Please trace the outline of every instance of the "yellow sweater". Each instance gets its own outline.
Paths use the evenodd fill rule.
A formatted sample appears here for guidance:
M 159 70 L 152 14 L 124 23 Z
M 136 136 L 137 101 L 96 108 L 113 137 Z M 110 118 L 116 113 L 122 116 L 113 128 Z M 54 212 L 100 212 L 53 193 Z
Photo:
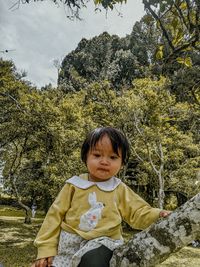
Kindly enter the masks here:
M 122 220 L 126 221 L 132 228 L 143 230 L 159 218 L 160 209 L 153 208 L 127 186 L 117 178 L 113 177 L 108 182 L 99 182 L 97 183 L 88 181 L 88 175 L 82 175 L 73 177 L 67 181 L 49 210 L 46 216 L 34 243 L 38 248 L 38 258 L 53 256 L 57 255 L 57 250 L 59 239 L 60 230 L 62 229 L 70 233 L 75 233 L 88 240 L 102 236 L 106 236 L 115 239 L 121 239 L 121 224 Z

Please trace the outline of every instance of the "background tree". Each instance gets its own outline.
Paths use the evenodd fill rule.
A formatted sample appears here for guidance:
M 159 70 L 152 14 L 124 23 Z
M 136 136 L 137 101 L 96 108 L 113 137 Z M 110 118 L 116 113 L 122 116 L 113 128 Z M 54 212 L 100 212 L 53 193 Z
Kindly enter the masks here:
M 194 186 L 190 189 L 186 186 L 187 182 L 183 173 L 192 168 L 194 176 L 190 176 L 190 181 L 194 183 L 197 179 L 197 169 L 196 168 L 199 164 L 199 146 L 195 139 L 193 134 L 188 130 L 183 131 L 180 122 L 186 117 L 188 107 L 187 103 L 183 106 L 177 102 L 167 89 L 168 86 L 165 79 L 158 81 L 154 81 L 147 79 L 135 80 L 134 87 L 126 92 L 122 96 L 117 98 L 114 108 L 116 117 L 114 115 L 114 124 L 123 129 L 128 136 L 131 143 L 132 155 L 126 175 L 131 183 L 145 185 L 148 187 L 148 194 L 156 198 L 155 191 L 161 193 L 158 194 L 160 206 L 163 206 L 164 190 L 172 189 L 193 195 Z M 180 187 L 175 189 L 176 180 Z M 183 170 L 182 174 L 177 176 L 179 170 Z M 195 192 L 198 192 L 199 188 L 198 186 Z
M 144 63 L 141 58 L 142 51 L 138 56 L 138 51 L 133 49 L 132 53 L 129 43 L 129 38 L 120 38 L 115 35 L 112 36 L 105 32 L 104 33 L 90 40 L 82 39 L 75 50 L 68 54 L 63 60 L 58 79 L 58 86 L 65 92 L 73 92 L 78 91 L 90 83 L 105 80 L 109 81 L 113 89 L 119 91 L 122 86 L 130 86 L 134 78 L 139 77 L 143 77 L 143 65 Z
M 20 79 L 16 73 L 13 63 L 1 61 L 1 90 L 0 95 L 1 107 L 5 107 L 1 111 L 1 132 L 0 136 L 1 144 L 1 158 L 4 163 L 4 170 L 5 186 L 14 192 L 19 203 L 27 212 L 27 217 L 30 210 L 28 206 L 23 204 L 23 199 L 27 203 L 42 197 L 46 202 L 42 208 L 48 209 L 59 188 L 66 178 L 70 176 L 74 173 L 74 169 L 78 170 L 78 159 L 79 157 L 78 150 L 80 139 L 83 133 L 84 125 L 84 121 L 80 116 L 80 111 L 81 105 L 78 105 L 78 98 L 72 97 L 59 98 L 59 92 L 54 90 L 39 91 L 31 87 Z M 76 109 L 73 108 L 77 105 Z
M 20 103 L 19 99 L 22 92 L 25 94 L 32 90 L 30 89 L 27 83 L 21 80 L 21 76 L 17 73 L 15 67 L 13 63 L 9 61 L 4 61 L 0 58 L 0 97 L 1 107 L 0 111 L 1 129 L 0 133 L 1 157 L 6 166 L 9 161 L 9 168 L 4 168 L 7 172 L 7 181 L 16 197 L 20 205 L 26 212 L 26 222 L 30 222 L 29 207 L 23 203 L 21 196 L 19 192 L 16 184 L 17 178 L 17 171 L 21 165 L 22 157 L 27 141 L 28 137 L 28 133 L 23 131 L 23 121 L 26 116 L 27 118 L 27 113 Z
M 2 140 L 11 139 L 16 130 L 19 136 L 12 145 L 13 160 L 17 150 L 20 155 L 21 170 L 20 175 L 27 174 L 26 168 L 32 171 L 35 165 L 41 167 L 34 172 L 43 177 L 52 177 L 52 187 L 57 189 L 50 191 L 44 190 L 50 197 L 44 199 L 50 199 L 43 205 L 47 208 L 58 189 L 53 181 L 58 180 L 58 184 L 63 183 L 63 177 L 71 174 L 70 170 L 74 170 L 73 163 L 78 159 L 78 152 L 74 153 L 70 147 L 76 147 L 86 131 L 101 125 L 114 125 L 127 132 L 132 140 L 137 136 L 133 148 L 137 160 L 133 159 L 137 183 L 153 184 L 152 191 L 163 190 L 163 179 L 159 178 L 160 186 L 156 183 L 155 174 L 160 178 L 163 170 L 163 155 L 166 154 L 168 164 L 164 159 L 166 173 L 163 177 L 177 177 L 182 173 L 176 169 L 183 165 L 191 170 L 195 169 L 198 165 L 196 148 L 198 141 L 198 118 L 199 114 L 198 103 L 198 83 L 194 83 L 193 98 L 184 97 L 187 102 L 178 103 L 172 94 L 177 89 L 175 75 L 170 77 L 173 83 L 169 82 L 164 86 L 151 80 L 142 81 L 138 83 L 134 78 L 149 76 L 159 81 L 159 74 L 153 70 L 152 64 L 157 64 L 153 56 L 154 52 L 152 44 L 159 41 L 159 32 L 155 27 L 151 17 L 146 16 L 134 26 L 131 35 L 121 38 L 104 33 L 90 40 L 83 39 L 79 44 L 77 49 L 64 58 L 60 72 L 58 89 L 47 86 L 40 91 L 24 82 L 27 92 L 22 89 L 20 94 L 15 96 L 15 87 L 9 86 L 9 90 L 3 87 L 6 94 L 14 87 L 14 92 L 9 96 L 4 94 L 3 102 L 8 98 L 15 109 L 10 112 L 12 119 L 17 121 L 7 135 L 7 123 L 3 123 Z M 182 149 L 181 141 L 175 146 L 166 144 L 167 140 L 173 143 L 177 136 L 182 137 L 177 140 L 187 140 L 188 154 L 185 158 L 186 150 Z M 70 157 L 76 154 L 75 161 L 71 160 L 72 164 L 65 166 L 65 158 L 70 163 Z M 170 147 L 174 154 L 170 163 L 169 151 L 165 147 Z M 142 47 L 143 37 L 139 31 L 143 29 L 146 41 Z M 15 74 L 13 84 L 17 81 L 21 83 L 19 75 Z M 183 87 L 185 76 L 181 75 L 183 79 L 179 81 L 181 89 Z M 65 148 L 63 136 L 69 141 L 69 145 Z M 78 120 L 83 129 L 80 133 L 77 124 Z M 171 137 L 167 139 L 165 132 L 171 132 Z M 177 73 L 187 73 L 180 68 Z M 137 56 L 139 45 L 142 52 Z M 72 131 L 66 130 L 65 122 Z M 141 152 L 136 150 L 136 145 L 141 148 Z M 76 129 L 79 135 L 74 134 L 73 129 Z M 18 112 L 18 116 L 13 112 L 16 108 Z M 46 164 L 51 156 L 51 164 Z M 32 186 L 32 194 L 35 195 L 33 188 L 38 186 Z M 125 168 L 122 178 L 127 173 Z M 67 151 L 68 157 L 62 155 Z M 23 162 L 28 156 L 30 160 Z M 191 66 L 191 72 L 196 66 Z M 66 113 L 71 114 L 67 118 Z M 175 152 L 174 148 L 181 153 Z M 194 176 L 195 180 L 196 171 L 194 171 Z M 181 93 L 177 91 L 176 96 Z M 188 138 L 183 137 L 188 134 Z M 12 166 L 10 162 L 7 166 Z M 143 134 L 139 133 L 138 128 Z M 174 181 L 173 185 L 178 184 Z M 135 87 L 131 86 L 136 83 Z M 29 153 L 25 153 L 28 149 Z M 166 188 L 170 188 L 170 184 Z

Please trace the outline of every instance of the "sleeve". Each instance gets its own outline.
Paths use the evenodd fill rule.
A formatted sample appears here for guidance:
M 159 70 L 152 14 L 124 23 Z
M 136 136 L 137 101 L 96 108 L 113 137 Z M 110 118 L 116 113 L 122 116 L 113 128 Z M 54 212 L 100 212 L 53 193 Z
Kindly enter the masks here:
M 60 228 L 62 222 L 66 212 L 69 209 L 73 193 L 73 186 L 67 183 L 62 189 L 48 211 L 41 227 L 34 242 L 34 245 L 38 248 L 38 252 L 37 259 L 53 256 L 57 255 L 57 249 L 59 240 Z
M 126 186 L 123 182 L 119 188 L 119 192 L 118 192 L 120 197 L 119 204 L 119 210 L 124 221 L 126 221 L 131 227 L 135 229 L 142 230 L 146 228 L 153 223 L 159 218 L 160 209 L 151 207 L 151 206 L 138 195 L 127 186 Z

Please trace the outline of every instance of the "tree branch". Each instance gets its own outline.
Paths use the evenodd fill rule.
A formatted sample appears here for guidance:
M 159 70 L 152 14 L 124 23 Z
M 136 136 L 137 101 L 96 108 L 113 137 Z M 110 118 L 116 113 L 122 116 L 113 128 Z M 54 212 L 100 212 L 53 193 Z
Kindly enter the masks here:
M 174 6 L 175 6 L 178 12 L 183 23 L 188 30 L 189 32 L 191 27 L 190 23 L 190 19 L 189 21 L 188 19 L 189 23 L 190 26 L 189 27 L 189 29 L 187 23 L 181 9 L 179 7 L 176 3 L 177 2 L 174 2 Z
M 168 258 L 171 253 L 179 251 L 182 248 L 186 246 L 194 240 L 199 238 L 200 234 L 200 193 L 198 194 L 172 213 L 165 219 L 161 219 L 156 223 L 152 225 L 148 228 L 132 237 L 127 244 L 125 244 L 114 251 L 113 257 L 110 264 L 111 267 L 153 267 L 157 264 L 162 262 Z
M 138 159 L 142 162 L 144 162 L 144 161 L 139 155 L 136 151 L 134 147 L 131 147 L 131 148 Z
M 144 5 L 147 10 L 149 10 L 151 14 L 156 20 L 157 21 L 159 22 L 161 30 L 162 30 L 164 36 L 167 40 L 168 43 L 172 50 L 176 49 L 175 48 L 172 43 L 166 29 L 165 28 L 161 20 L 157 14 L 152 10 L 151 5 L 148 1 L 144 0 L 143 1 Z
M 15 102 L 16 105 L 19 110 L 25 113 L 26 113 L 26 110 L 23 109 L 20 104 L 13 96 L 8 93 L 0 93 L 1 96 L 2 94 L 2 96 L 10 98 L 13 102 Z
M 186 0 L 187 8 L 187 12 L 188 10 L 187 14 L 187 18 L 189 22 L 190 25 L 192 25 L 190 17 L 190 12 L 189 12 L 191 9 L 189 0 Z

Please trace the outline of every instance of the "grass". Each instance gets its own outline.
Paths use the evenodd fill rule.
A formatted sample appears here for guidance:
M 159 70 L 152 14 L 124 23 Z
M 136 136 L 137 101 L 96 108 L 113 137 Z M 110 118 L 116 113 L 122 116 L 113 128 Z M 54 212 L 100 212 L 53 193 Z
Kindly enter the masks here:
M 35 259 L 36 255 L 36 249 L 33 245 L 33 240 L 37 233 L 41 224 L 42 220 L 40 219 L 34 219 L 31 225 L 24 224 L 24 219 L 15 217 L 0 217 L 0 261 L 4 267 L 27 267 L 31 266 L 31 262 Z
M 178 252 L 173 254 L 165 261 L 161 264 L 160 264 L 155 267 L 199 267 L 200 265 L 200 249 L 190 247 L 186 247 L 184 248 Z
M 13 206 L 0 205 L 0 216 L 4 216 L 19 217 L 24 217 L 25 215 L 25 214 L 24 210 L 17 208 L 11 207 Z M 44 216 L 44 212 L 38 211 L 36 211 L 36 216 L 34 217 L 39 218 L 43 218 Z
M 0 206 L 0 263 L 5 267 L 30 267 L 32 263 L 36 256 L 36 249 L 33 245 L 33 241 L 39 229 L 43 219 L 38 217 L 42 217 L 42 213 L 37 217 L 32 220 L 32 224 L 28 225 L 24 223 L 23 213 L 19 210 L 4 206 Z M 190 248 L 192 247 L 186 247 L 171 256 L 163 263 L 156 266 L 157 267 L 200 267 L 200 249 Z M 14 216 L 17 214 L 18 217 Z
M 5 267 L 30 267 L 32 262 L 36 257 L 36 253 L 37 253 L 36 249 L 33 245 L 33 241 L 40 227 L 43 220 L 44 214 L 38 211 L 36 214 L 36 218 L 32 219 L 32 224 L 24 224 L 24 218 L 25 214 L 23 210 L 9 206 L 0 206 L 0 263 Z

